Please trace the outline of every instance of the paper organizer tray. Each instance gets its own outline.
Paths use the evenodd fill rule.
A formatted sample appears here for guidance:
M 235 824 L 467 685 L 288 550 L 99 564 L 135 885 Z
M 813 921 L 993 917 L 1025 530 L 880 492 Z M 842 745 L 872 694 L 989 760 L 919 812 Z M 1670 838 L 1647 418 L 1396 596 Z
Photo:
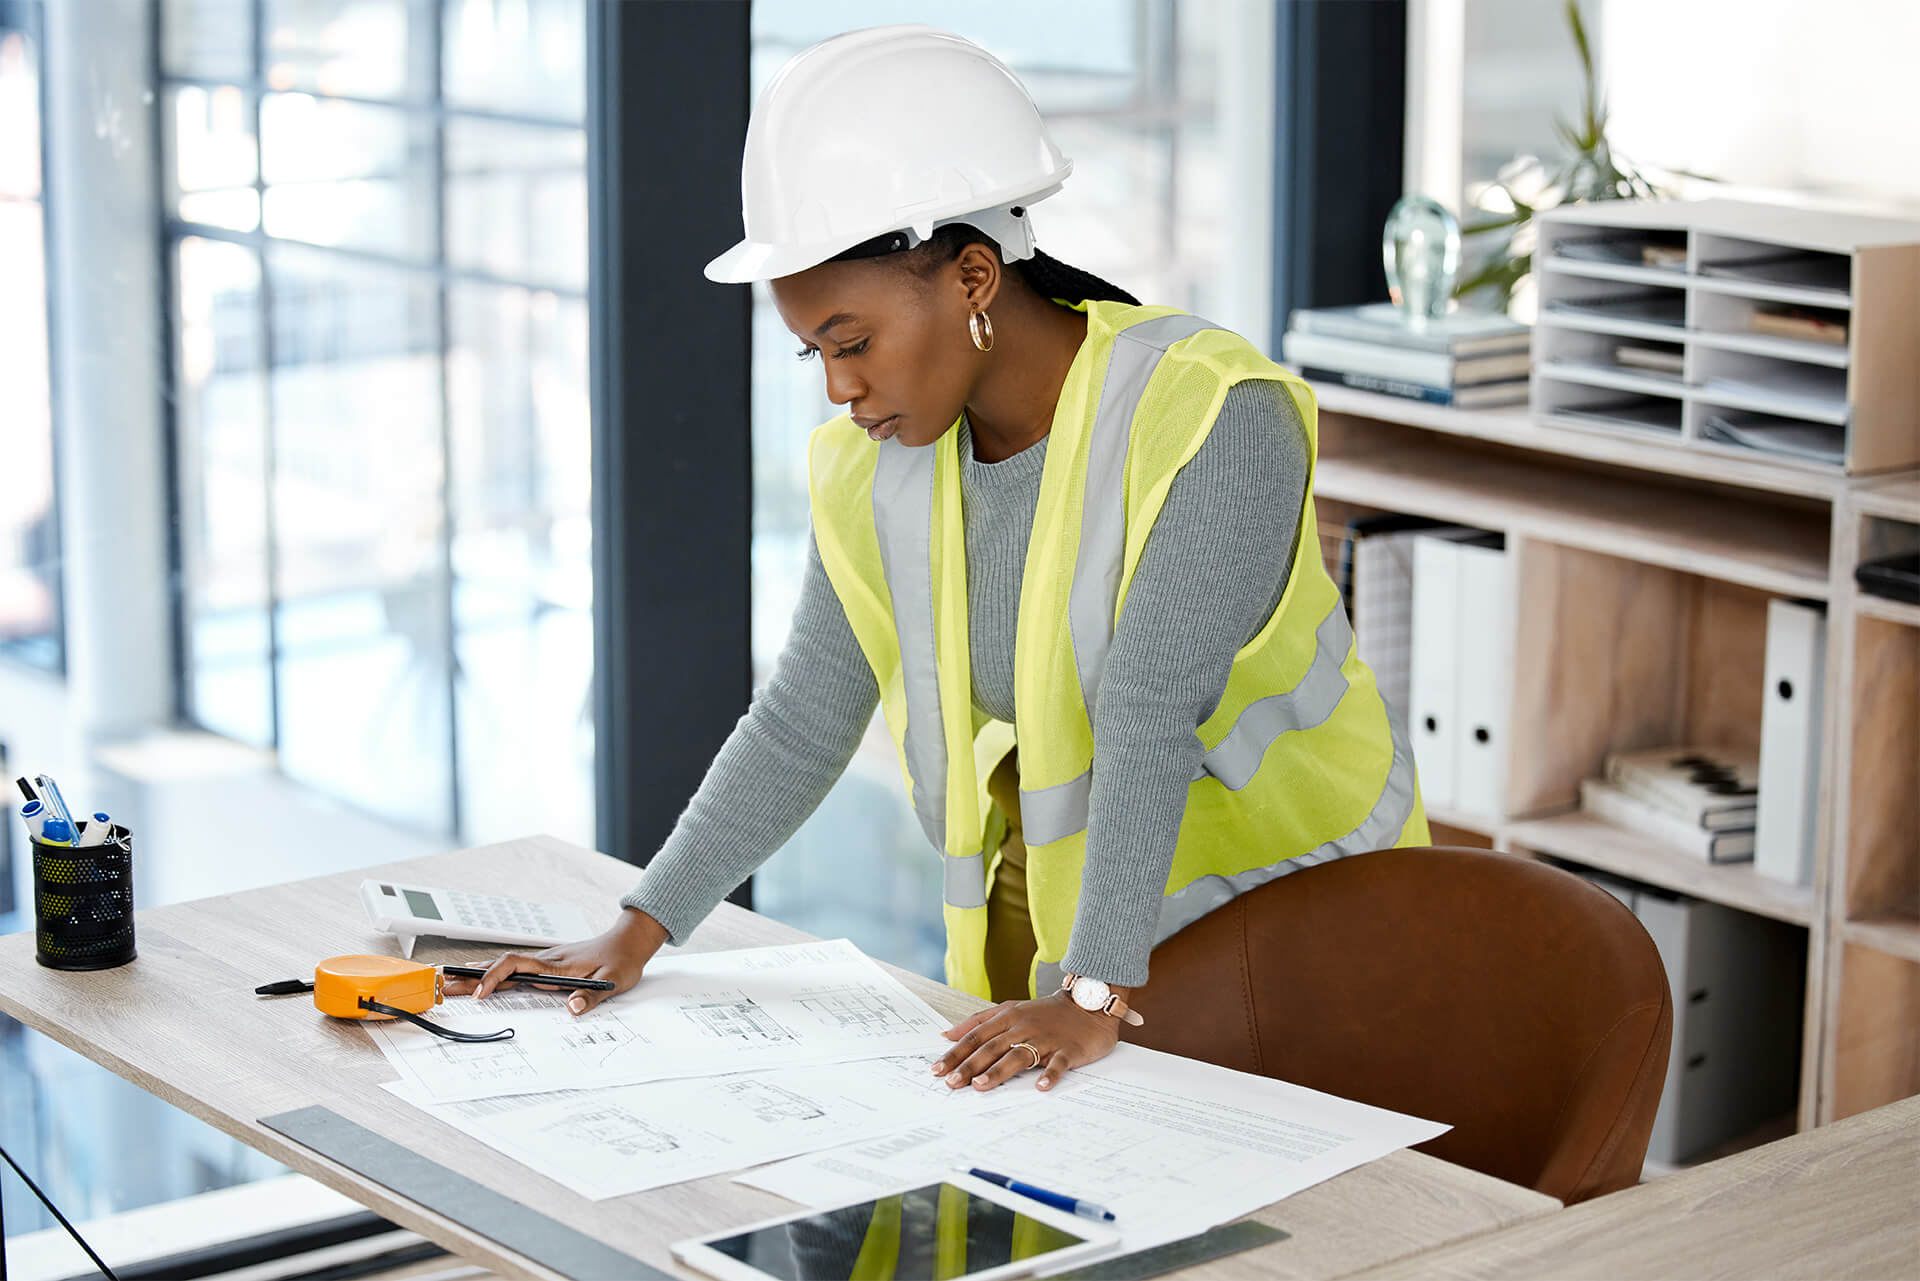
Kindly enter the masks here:
M 36 960 L 45 967 L 67 970 L 108 969 L 131 961 L 136 956 L 135 941 L 131 836 L 127 828 L 115 824 L 108 844 L 83 847 L 49 845 L 32 840 L 34 906 L 36 921 Z

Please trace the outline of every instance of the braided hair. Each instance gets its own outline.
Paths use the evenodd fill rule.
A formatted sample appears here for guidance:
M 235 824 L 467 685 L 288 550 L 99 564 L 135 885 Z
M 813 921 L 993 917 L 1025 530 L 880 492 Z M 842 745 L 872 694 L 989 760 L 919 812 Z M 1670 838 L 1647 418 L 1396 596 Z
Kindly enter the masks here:
M 1030 286 L 1044 298 L 1077 302 L 1089 300 L 1115 301 L 1135 306 L 1140 305 L 1139 299 L 1127 291 L 1094 274 L 1060 261 L 1036 247 L 1032 257 L 1013 264 Z
M 956 259 L 968 244 L 985 244 L 999 256 L 1000 247 L 995 239 L 967 223 L 951 223 L 938 226 L 926 240 L 909 250 L 904 233 L 896 232 L 872 239 L 835 256 L 839 260 L 899 255 L 898 262 L 922 276 L 929 276 L 939 266 Z M 1044 298 L 1078 302 L 1090 300 L 1113 301 L 1135 306 L 1141 305 L 1134 295 L 1096 275 L 1063 262 L 1036 248 L 1031 258 L 1011 264 L 1034 291 Z

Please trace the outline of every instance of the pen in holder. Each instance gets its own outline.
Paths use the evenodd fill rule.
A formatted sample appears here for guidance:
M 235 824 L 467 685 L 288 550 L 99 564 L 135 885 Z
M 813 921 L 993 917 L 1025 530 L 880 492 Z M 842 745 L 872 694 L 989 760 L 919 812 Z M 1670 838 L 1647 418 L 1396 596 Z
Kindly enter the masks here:
M 131 834 L 125 826 L 111 825 L 106 843 L 90 845 L 51 845 L 32 839 L 33 886 L 36 921 L 36 961 L 45 967 L 72 971 L 114 968 L 136 957 L 133 894 Z M 83 837 L 90 823 L 80 823 L 74 839 Z

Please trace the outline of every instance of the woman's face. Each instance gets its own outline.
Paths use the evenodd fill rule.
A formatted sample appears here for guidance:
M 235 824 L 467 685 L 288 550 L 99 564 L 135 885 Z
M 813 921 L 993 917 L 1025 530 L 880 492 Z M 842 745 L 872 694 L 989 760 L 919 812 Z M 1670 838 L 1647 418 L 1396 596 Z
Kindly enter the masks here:
M 822 364 L 828 399 L 840 406 L 875 440 L 897 439 L 914 448 L 932 444 L 951 428 L 961 414 L 981 368 L 981 356 L 969 337 L 970 298 L 979 299 L 978 282 L 970 291 L 962 266 L 977 250 L 970 248 L 956 261 L 944 264 L 927 279 L 899 263 L 880 259 L 827 263 L 769 282 L 773 301 L 785 324 L 799 340 L 802 357 Z

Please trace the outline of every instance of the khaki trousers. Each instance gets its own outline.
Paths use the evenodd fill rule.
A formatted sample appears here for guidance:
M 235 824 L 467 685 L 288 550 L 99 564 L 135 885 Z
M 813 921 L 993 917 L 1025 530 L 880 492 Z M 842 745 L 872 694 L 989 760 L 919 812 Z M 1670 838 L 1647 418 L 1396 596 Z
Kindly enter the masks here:
M 1026 877 L 1027 853 L 1022 834 L 1019 800 L 1018 750 L 1009 753 L 989 778 L 988 792 L 1006 814 L 1008 825 L 988 901 L 985 961 L 992 1000 L 998 1001 L 1028 999 L 1030 973 L 1037 946 L 1029 912 Z

